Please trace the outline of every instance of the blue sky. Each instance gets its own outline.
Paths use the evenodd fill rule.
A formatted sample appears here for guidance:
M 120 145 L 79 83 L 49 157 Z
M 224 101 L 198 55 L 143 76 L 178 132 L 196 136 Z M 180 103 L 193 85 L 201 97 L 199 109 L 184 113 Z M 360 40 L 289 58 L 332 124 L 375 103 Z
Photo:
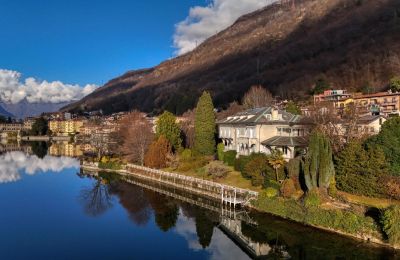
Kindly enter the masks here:
M 240 16 L 258 9 L 277 0 L 125 0 L 46 0 L 0 0 L 0 102 L 16 104 L 24 100 L 33 103 L 58 103 L 78 100 L 113 78 L 131 70 L 152 67 L 165 60 L 190 51 L 207 38 L 231 25 Z
M 14 70 L 22 73 L 24 77 L 34 77 L 40 80 L 54 81 L 59 80 L 67 83 L 84 85 L 89 83 L 100 85 L 112 78 L 121 74 L 128 70 L 153 66 L 174 55 L 173 38 L 176 24 L 187 17 L 190 7 L 197 5 L 206 5 L 206 0 L 148 0 L 144 1 L 130 0 L 99 1 L 89 0 L 50 0 L 46 1 L 34 0 L 0 0 L 0 24 L 2 24 L 0 46 L 0 69 Z

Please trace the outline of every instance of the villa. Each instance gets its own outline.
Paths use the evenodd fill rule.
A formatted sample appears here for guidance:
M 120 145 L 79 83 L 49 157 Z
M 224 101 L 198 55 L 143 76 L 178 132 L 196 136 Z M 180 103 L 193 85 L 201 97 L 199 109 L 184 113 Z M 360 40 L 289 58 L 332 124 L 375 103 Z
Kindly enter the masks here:
M 285 159 L 290 160 L 305 149 L 308 143 L 307 138 L 311 128 L 311 124 L 305 120 L 302 116 L 294 115 L 283 110 L 271 107 L 260 108 L 252 109 L 235 114 L 217 122 L 220 138 L 224 143 L 226 151 L 231 150 L 235 150 L 238 155 L 248 155 L 252 153 L 261 153 L 270 154 L 273 149 L 277 149 L 282 151 Z

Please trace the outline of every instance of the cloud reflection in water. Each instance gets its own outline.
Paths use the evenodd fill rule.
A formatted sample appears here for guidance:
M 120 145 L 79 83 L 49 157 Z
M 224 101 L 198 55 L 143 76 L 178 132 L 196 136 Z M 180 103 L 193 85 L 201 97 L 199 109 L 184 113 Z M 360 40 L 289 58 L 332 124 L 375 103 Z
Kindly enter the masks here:
M 79 161 L 73 158 L 65 157 L 59 157 L 47 156 L 42 159 L 39 158 L 35 155 L 27 155 L 22 152 L 10 152 L 0 156 L 0 183 L 6 183 L 13 182 L 17 181 L 21 179 L 21 172 L 24 172 L 29 175 L 33 175 L 39 172 L 60 172 L 65 169 L 70 168 L 79 168 Z

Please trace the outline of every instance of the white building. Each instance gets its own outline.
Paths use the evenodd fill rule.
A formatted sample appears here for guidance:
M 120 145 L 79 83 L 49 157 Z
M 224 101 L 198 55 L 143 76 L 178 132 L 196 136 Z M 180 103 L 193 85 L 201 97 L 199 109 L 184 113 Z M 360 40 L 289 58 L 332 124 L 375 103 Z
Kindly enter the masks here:
M 264 107 L 245 111 L 226 118 L 217 122 L 219 130 L 219 136 L 223 141 L 226 150 L 235 150 L 238 155 L 247 155 L 260 152 L 270 154 L 271 150 L 276 149 L 281 150 L 286 160 L 293 158 L 305 149 L 308 143 L 307 138 L 311 128 L 311 124 L 307 122 L 300 116 L 291 114 L 282 110 L 269 107 Z

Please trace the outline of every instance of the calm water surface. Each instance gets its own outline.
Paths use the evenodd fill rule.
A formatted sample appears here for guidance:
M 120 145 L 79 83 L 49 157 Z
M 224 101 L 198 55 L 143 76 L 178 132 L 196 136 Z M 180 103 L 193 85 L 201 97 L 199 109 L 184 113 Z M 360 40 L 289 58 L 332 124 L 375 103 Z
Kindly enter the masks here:
M 42 159 L 34 155 L 26 155 L 20 151 L 0 155 L 0 259 L 247 259 L 257 257 L 271 259 L 399 259 L 400 256 L 393 251 L 290 223 L 267 215 L 235 212 L 236 218 L 195 206 L 136 185 L 128 183 L 113 175 L 90 176 L 80 171 L 78 161 L 71 158 L 46 156 Z M 186 197 L 196 199 L 191 194 Z M 154 187 L 163 188 L 154 183 Z

